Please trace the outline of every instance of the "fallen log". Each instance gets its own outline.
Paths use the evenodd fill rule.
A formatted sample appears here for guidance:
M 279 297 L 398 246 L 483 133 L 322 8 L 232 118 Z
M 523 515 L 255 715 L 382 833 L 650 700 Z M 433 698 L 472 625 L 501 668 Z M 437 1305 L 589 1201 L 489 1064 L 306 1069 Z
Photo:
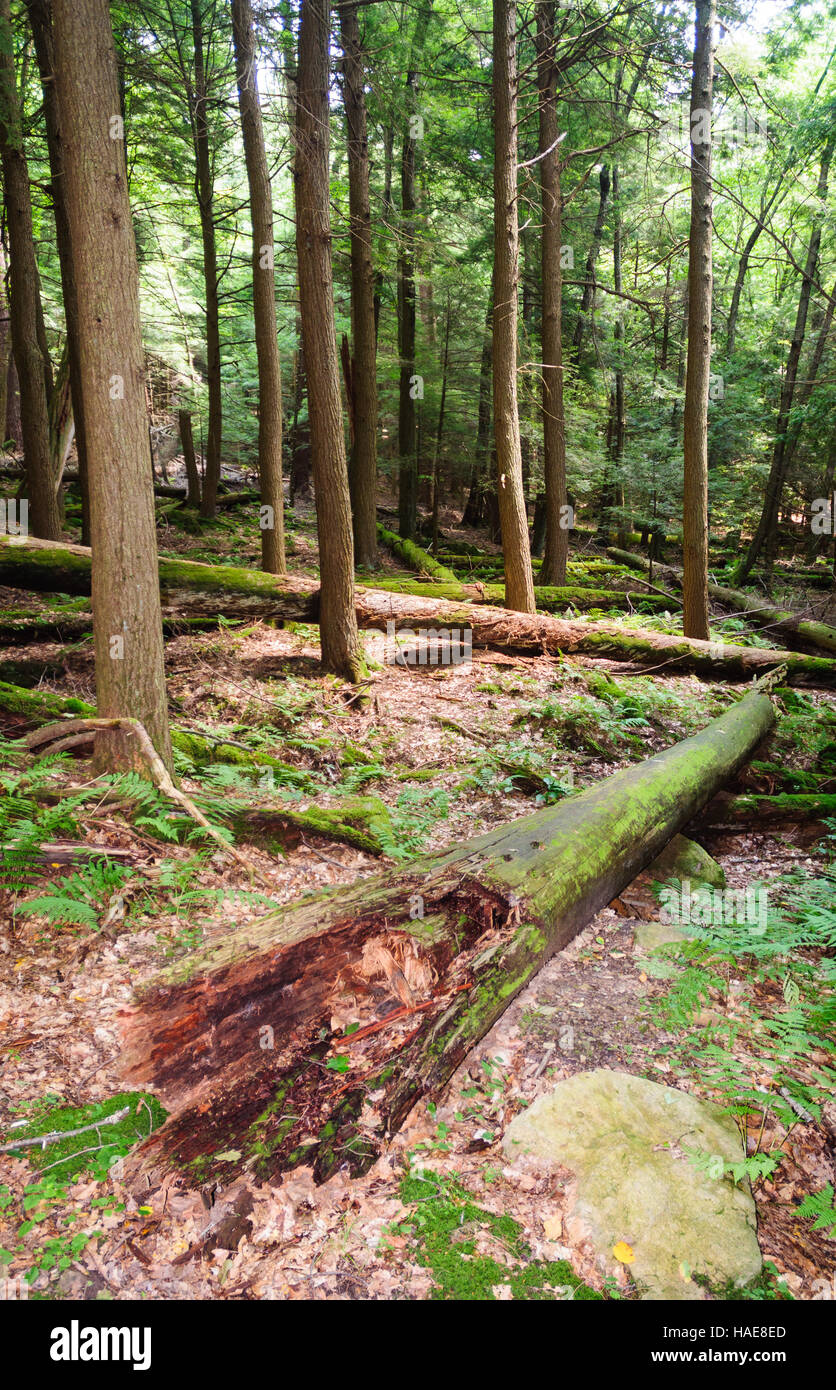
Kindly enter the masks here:
M 659 668 L 683 670 L 721 679 L 746 681 L 785 663 L 790 683 L 824 688 L 836 686 L 836 661 L 828 658 L 790 654 L 783 651 L 713 643 L 638 629 L 627 630 L 614 624 L 566 620 L 542 614 L 520 614 L 486 605 L 463 604 L 385 592 L 368 585 L 356 587 L 355 604 L 358 626 L 370 629 L 461 628 L 471 629 L 473 646 L 526 655 L 585 655 Z M 161 592 L 167 617 L 212 615 L 317 622 L 319 598 L 317 581 L 300 576 L 274 576 L 261 571 L 163 558 L 159 560 Z M 90 549 L 39 540 L 0 536 L 0 583 L 29 589 L 78 594 L 90 592 Z
M 626 886 L 742 765 L 775 724 L 770 698 L 754 690 L 695 736 L 569 799 L 395 872 L 309 897 L 249 924 L 175 964 L 141 990 L 138 1006 L 123 1020 L 122 1074 L 131 1085 L 155 1087 L 172 1115 L 138 1152 L 137 1163 L 184 1167 L 193 1180 L 215 1177 L 224 1183 L 243 1168 L 266 1180 L 301 1163 L 310 1163 L 319 1182 L 345 1164 L 353 1175 L 367 1171 L 420 1096 L 436 1094 L 467 1054 L 543 964 Z
M 765 628 L 780 635 L 789 648 L 804 650 L 812 648 L 836 654 L 836 628 L 820 622 L 765 603 L 753 595 L 708 581 L 709 598 L 745 616 L 754 627 Z M 607 555 L 638 571 L 649 572 L 649 561 L 633 553 L 610 547 Z M 655 564 L 653 571 L 678 588 L 682 586 L 682 573 L 670 566 Z
M 630 611 L 639 607 L 660 611 L 682 607 L 678 599 L 637 591 L 609 590 L 580 586 L 539 586 L 534 590 L 537 610 L 562 614 L 569 606 L 582 610 L 594 608 Z M 504 606 L 504 585 L 487 582 L 425 583 L 413 579 L 376 577 L 370 587 L 386 592 L 406 594 L 414 596 Z
M 377 527 L 378 539 L 389 551 L 419 574 L 426 575 L 440 582 L 451 584 L 457 584 L 456 574 L 412 541 L 388 530 L 378 522 Z
M 773 795 L 750 794 L 718 797 L 709 804 L 695 821 L 695 827 L 712 829 L 750 827 L 791 823 L 806 823 L 836 819 L 836 795 L 817 793 L 778 793 Z

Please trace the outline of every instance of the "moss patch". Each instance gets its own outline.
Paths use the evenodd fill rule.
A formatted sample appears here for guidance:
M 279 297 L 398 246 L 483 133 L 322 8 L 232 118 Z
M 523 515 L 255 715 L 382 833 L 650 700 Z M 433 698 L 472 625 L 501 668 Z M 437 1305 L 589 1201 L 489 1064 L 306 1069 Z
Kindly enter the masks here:
M 103 1178 L 115 1159 L 122 1156 L 164 1123 L 167 1113 L 154 1096 L 139 1092 L 125 1092 L 109 1098 L 104 1102 L 75 1107 L 48 1104 L 49 1097 L 37 1107 L 30 1122 L 4 1136 L 4 1142 L 67 1131 L 67 1137 L 51 1141 L 45 1146 L 34 1144 L 11 1151 L 15 1157 L 25 1158 L 37 1169 L 50 1171 L 58 1180 L 67 1181 L 85 1170 Z M 124 1110 L 128 1112 L 115 1122 L 109 1118 Z
M 533 1260 L 518 1223 L 507 1215 L 498 1216 L 478 1206 L 463 1187 L 426 1169 L 421 1177 L 409 1175 L 402 1182 L 398 1193 L 405 1204 L 414 1204 L 414 1210 L 397 1226 L 397 1233 L 414 1238 L 418 1263 L 430 1270 L 437 1287 L 433 1297 L 438 1300 L 475 1301 L 496 1300 L 496 1286 L 509 1285 L 513 1300 L 552 1300 L 557 1299 L 602 1300 L 604 1296 L 581 1282 L 567 1261 L 546 1262 Z

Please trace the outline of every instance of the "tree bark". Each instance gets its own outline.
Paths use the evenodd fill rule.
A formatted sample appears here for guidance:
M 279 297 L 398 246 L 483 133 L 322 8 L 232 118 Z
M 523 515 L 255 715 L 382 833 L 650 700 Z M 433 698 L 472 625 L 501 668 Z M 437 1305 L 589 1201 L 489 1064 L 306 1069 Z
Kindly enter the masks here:
M 208 111 L 209 93 L 203 20 L 202 0 L 190 0 L 190 7 L 194 53 L 194 82 L 188 90 L 191 125 L 195 156 L 195 188 L 202 238 L 206 329 L 208 412 L 201 511 L 203 517 L 211 520 L 216 514 L 221 468 L 222 423 L 223 419 L 217 249 L 214 215 L 214 196 Z
M 533 613 L 535 604 L 527 518 L 523 488 L 517 385 L 517 296 L 519 272 L 518 195 L 517 184 L 517 48 L 515 0 L 493 0 L 493 92 L 495 140 L 494 186 L 494 272 L 493 373 L 494 420 L 497 460 L 499 511 L 505 567 L 506 606 L 525 613 Z
M 574 622 L 540 614 L 526 615 L 485 604 L 474 605 L 432 599 L 365 586 L 355 590 L 356 619 L 361 627 L 385 630 L 390 620 L 398 630 L 426 627 L 471 629 L 473 646 L 519 654 L 587 655 L 668 669 L 678 669 L 727 680 L 745 680 L 786 663 L 791 681 L 822 688 L 836 688 L 836 661 L 822 657 L 794 655 L 785 651 L 706 642 L 637 629 L 627 631 L 615 624 Z M 160 558 L 159 571 L 164 604 L 168 617 L 227 616 L 317 622 L 321 613 L 316 582 L 299 576 L 275 577 L 257 571 Z M 22 545 L 14 538 L 0 537 L 0 584 L 39 591 L 81 594 L 90 593 L 90 553 L 86 548 L 30 539 Z
M 329 0 L 303 0 L 300 36 L 294 178 L 296 200 L 298 273 L 310 412 L 310 427 L 321 575 L 321 602 L 320 623 L 322 660 L 326 669 L 353 681 L 360 676 L 362 665 L 353 594 L 354 570 L 352 526 L 342 416 L 332 284 L 328 151 L 329 105 Z
M 262 568 L 269 573 L 285 573 L 284 504 L 282 458 L 282 392 L 275 298 L 273 204 L 256 75 L 256 51 L 251 0 L 232 0 L 232 22 L 240 114 L 249 191 L 252 231 L 253 312 L 259 383 L 258 414 L 259 421 L 258 450 L 261 512 L 260 519 Z
M 476 527 L 484 521 L 486 489 L 492 488 L 491 449 L 492 430 L 491 425 L 492 362 L 493 344 L 492 330 L 494 290 L 492 278 L 487 307 L 480 370 L 477 429 L 476 444 L 468 498 L 461 521 L 462 526 Z
M 55 80 L 52 23 L 52 0 L 26 0 L 44 98 L 44 117 L 50 172 L 51 190 L 67 338 L 70 392 L 81 489 L 81 543 L 89 545 L 90 529 L 84 408 L 82 396 L 77 300 L 73 273 L 69 231 L 63 182 L 61 134 Z
M 0 11 L 0 161 L 2 165 L 5 211 L 9 239 L 11 335 L 20 396 L 20 413 L 30 528 L 36 536 L 54 540 L 61 536 L 61 520 L 57 481 L 52 470 L 46 369 L 42 334 L 38 326 L 41 319 L 39 277 L 34 242 L 28 166 L 25 153 L 15 77 L 13 32 L 11 28 L 9 0 L 1 0 Z
M 191 413 L 187 410 L 181 408 L 178 412 L 178 424 L 187 478 L 187 489 L 184 501 L 187 506 L 200 507 L 200 481 L 195 454 Z
M 119 111 L 117 68 L 107 0 L 54 0 L 55 67 L 64 150 L 63 171 L 78 307 L 82 395 L 86 403 L 91 535 L 95 559 L 92 576 L 97 704 L 102 716 L 135 718 L 144 726 L 165 765 L 171 767 L 158 574 L 153 489 L 144 391 L 144 358 L 140 325 L 138 271 L 122 138 L 112 138 L 112 116 Z M 129 734 L 116 731 L 103 734 L 97 744 L 97 757 L 109 769 L 131 767 L 146 771 Z
M 691 213 L 688 284 L 689 304 L 688 347 L 684 417 L 683 560 L 684 631 L 687 637 L 709 638 L 708 605 L 708 412 L 711 358 L 713 262 L 712 257 L 712 140 L 715 0 L 696 0 L 695 39 L 691 101 Z
M 415 175 L 417 132 L 412 123 L 417 113 L 417 97 L 420 79 L 417 65 L 421 59 L 431 14 L 431 0 L 427 0 L 418 12 L 406 79 L 407 103 L 407 121 L 403 136 L 401 170 L 401 234 L 398 264 L 398 326 L 400 366 L 398 431 L 399 475 L 399 532 L 405 538 L 414 539 L 417 533 L 418 470 L 418 437 L 415 402 L 416 306 L 416 204 Z
M 545 500 L 545 548 L 538 584 L 565 585 L 569 543 L 566 485 L 566 458 L 562 352 L 562 270 L 561 266 L 562 202 L 559 161 L 553 0 L 546 0 L 537 7 L 538 83 L 539 89 L 539 140 L 542 222 L 542 388 Z
M 263 1180 L 306 1162 L 321 1183 L 343 1166 L 354 1176 L 367 1171 L 419 1098 L 437 1094 L 467 1054 L 548 959 L 624 889 L 742 765 L 775 724 L 770 698 L 753 691 L 697 735 L 561 803 L 386 875 L 263 917 L 171 968 L 144 988 L 135 1011 L 123 1024 L 122 1074 L 131 1086 L 153 1085 L 173 1115 L 139 1152 L 139 1162 L 182 1166 L 224 1182 L 244 1165 Z
M 369 158 L 364 84 L 365 80 L 364 54 L 358 21 L 357 4 L 340 8 L 349 178 L 350 245 L 351 268 L 351 311 L 353 335 L 353 402 L 354 436 L 349 469 L 349 481 L 352 505 L 355 565 L 372 570 L 377 567 L 376 491 L 377 485 L 377 411 L 375 297 L 375 277 L 371 251 L 372 233 L 369 182 Z

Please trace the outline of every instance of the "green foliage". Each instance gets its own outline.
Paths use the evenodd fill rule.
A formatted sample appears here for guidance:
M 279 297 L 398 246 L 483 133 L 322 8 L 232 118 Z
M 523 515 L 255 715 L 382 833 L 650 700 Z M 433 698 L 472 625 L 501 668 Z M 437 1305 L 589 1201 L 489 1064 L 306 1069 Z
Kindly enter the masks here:
M 477 1205 L 464 1188 L 452 1179 L 425 1169 L 406 1176 L 400 1186 L 401 1200 L 412 1207 L 411 1214 L 391 1227 L 394 1234 L 410 1237 L 414 1244 L 416 1261 L 430 1270 L 436 1285 L 434 1299 L 468 1301 L 496 1299 L 496 1286 L 509 1286 L 513 1300 L 601 1300 L 603 1296 L 582 1283 L 566 1260 L 547 1262 L 533 1260 L 516 1221 L 508 1215 L 498 1216 Z
M 828 1184 L 819 1192 L 807 1195 L 800 1204 L 797 1209 L 800 1216 L 813 1220 L 813 1230 L 824 1231 L 829 1239 L 836 1239 L 836 1195 L 832 1184 Z

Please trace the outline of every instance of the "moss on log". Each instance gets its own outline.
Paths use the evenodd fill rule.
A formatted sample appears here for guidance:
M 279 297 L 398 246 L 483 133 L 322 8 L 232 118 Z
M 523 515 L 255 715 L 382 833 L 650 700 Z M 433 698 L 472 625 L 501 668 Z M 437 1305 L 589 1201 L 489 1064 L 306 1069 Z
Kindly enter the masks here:
M 458 583 L 456 576 L 453 572 L 412 541 L 388 530 L 379 523 L 377 527 L 379 541 L 398 558 L 419 574 L 426 575 L 439 582 L 454 585 Z
M 355 605 L 359 627 L 385 629 L 392 623 L 398 628 L 449 627 L 471 628 L 473 646 L 519 654 L 588 655 L 731 680 L 747 680 L 785 663 L 790 683 L 829 688 L 836 686 L 836 660 L 788 653 L 784 651 L 718 644 L 637 629 L 625 630 L 612 623 L 584 623 L 541 614 L 518 614 L 485 604 L 466 604 L 386 592 L 368 585 L 356 588 Z M 319 593 L 315 581 L 299 576 L 274 576 L 261 571 L 180 560 L 160 559 L 159 566 L 162 596 L 169 617 L 209 614 L 317 622 Z M 0 583 L 65 592 L 90 592 L 90 552 L 86 548 L 39 540 L 0 536 Z
M 836 628 L 820 622 L 765 603 L 755 595 L 720 585 L 710 581 L 708 585 L 709 596 L 718 603 L 745 616 L 752 626 L 774 632 L 792 649 L 808 650 L 812 648 L 830 653 L 836 653 Z M 610 556 L 635 569 L 645 572 L 649 571 L 649 562 L 640 556 L 613 548 L 607 550 Z M 653 570 L 679 588 L 682 584 L 682 573 L 668 566 L 656 565 Z
M 695 823 L 699 828 L 748 827 L 755 829 L 761 826 L 794 822 L 803 823 L 836 819 L 836 795 L 779 793 L 774 795 L 743 795 L 717 798 L 704 810 Z
M 629 610 L 641 607 L 655 611 L 663 611 L 671 607 L 671 603 L 663 596 L 633 591 L 607 590 L 581 586 L 538 586 L 535 590 L 536 607 L 547 612 L 562 612 L 569 606 L 583 610 L 592 608 Z M 440 583 L 431 585 L 407 578 L 396 577 L 392 578 L 375 578 L 370 586 L 385 592 L 399 593 L 414 596 L 504 606 L 504 585 L 488 583 Z
M 380 798 L 369 796 L 345 797 L 334 806 L 312 806 L 303 810 L 293 807 L 264 806 L 257 808 L 244 808 L 225 818 L 238 839 L 257 840 L 269 847 L 284 848 L 288 827 L 345 843 L 373 855 L 390 853 L 395 843 L 394 831 L 387 806 Z
M 243 1168 L 266 1180 L 302 1162 L 311 1163 L 320 1182 L 344 1165 L 355 1175 L 368 1169 L 419 1097 L 435 1093 L 541 966 L 637 875 L 740 767 L 775 724 L 767 696 L 752 691 L 699 734 L 564 801 L 395 872 L 320 894 L 254 921 L 175 964 L 142 989 L 137 1009 L 124 1021 L 121 1068 L 131 1082 L 156 1087 L 173 1115 L 138 1153 L 138 1164 L 184 1165 L 195 1176 L 226 1180 Z

